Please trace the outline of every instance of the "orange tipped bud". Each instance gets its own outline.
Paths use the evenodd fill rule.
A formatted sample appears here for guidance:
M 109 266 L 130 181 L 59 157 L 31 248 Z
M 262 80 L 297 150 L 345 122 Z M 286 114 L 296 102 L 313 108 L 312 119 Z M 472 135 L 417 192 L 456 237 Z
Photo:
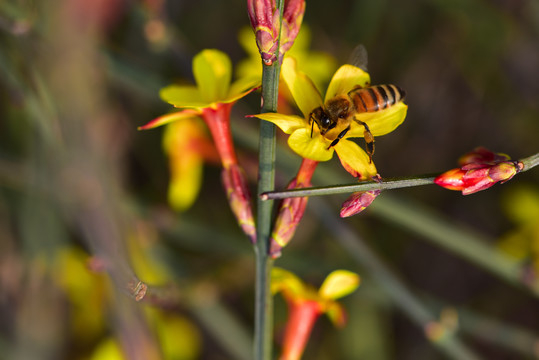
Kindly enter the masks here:
M 247 0 L 248 13 L 252 27 L 255 33 L 257 45 L 263 61 L 264 65 L 271 65 L 277 58 L 276 50 L 279 40 L 280 26 L 279 11 L 275 0 Z M 282 59 L 284 55 L 291 47 L 299 31 L 305 9 L 305 0 L 285 0 L 282 21 L 283 27 L 280 36 L 280 43 L 279 58 Z
M 370 191 L 359 192 L 353 193 L 343 204 L 340 213 L 341 218 L 348 217 L 357 214 L 367 208 L 381 192 L 381 190 L 368 190 Z
M 459 159 L 460 168 L 451 169 L 435 178 L 434 183 L 447 189 L 462 191 L 463 195 L 471 194 L 489 188 L 498 182 L 503 183 L 509 180 L 515 175 L 523 169 L 523 163 L 516 161 L 511 161 L 507 155 L 494 153 L 484 148 L 478 148 Z
M 467 172 L 458 168 L 454 168 L 442 174 L 435 178 L 434 182 L 438 185 L 450 190 L 454 190 L 459 191 L 464 190 L 465 186 L 463 179 L 463 177 Z
M 234 164 L 223 169 L 222 174 L 222 181 L 225 188 L 230 206 L 240 226 L 246 235 L 251 239 L 252 243 L 256 243 L 256 230 L 250 202 L 250 194 L 243 170 L 238 165 Z

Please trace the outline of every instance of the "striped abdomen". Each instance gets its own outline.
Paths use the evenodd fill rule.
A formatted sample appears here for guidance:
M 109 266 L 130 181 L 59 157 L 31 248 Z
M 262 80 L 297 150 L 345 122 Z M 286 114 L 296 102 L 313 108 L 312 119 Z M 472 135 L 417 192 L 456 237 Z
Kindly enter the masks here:
M 364 88 L 358 88 L 351 90 L 348 94 L 354 105 L 357 112 L 374 112 L 382 110 L 392 106 L 404 100 L 405 92 L 398 86 L 389 84 L 391 85 L 380 85 Z

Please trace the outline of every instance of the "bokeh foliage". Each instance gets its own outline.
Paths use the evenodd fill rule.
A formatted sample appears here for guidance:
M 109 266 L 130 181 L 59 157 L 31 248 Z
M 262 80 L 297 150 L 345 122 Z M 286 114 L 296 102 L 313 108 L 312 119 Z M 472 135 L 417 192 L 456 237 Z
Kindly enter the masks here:
M 0 354 L 10 359 L 117 359 L 122 352 L 126 359 L 250 359 L 254 266 L 251 246 L 237 227 L 219 182 L 219 168 L 206 163 L 200 195 L 191 208 L 179 214 L 167 205 L 168 167 L 162 148 L 163 129 L 137 133 L 137 127 L 170 110 L 158 97 L 158 89 L 173 82 L 191 82 L 191 58 L 203 48 L 217 48 L 228 53 L 236 65 L 247 56 L 238 41 L 240 30 L 248 24 L 244 1 L 83 1 L 0 1 Z M 332 3 L 308 1 L 304 22 L 311 29 L 311 48 L 345 63 L 351 50 L 360 42 L 369 50 L 369 71 L 374 84 L 395 83 L 406 90 L 409 110 L 406 122 L 396 132 L 377 140 L 376 165 L 383 177 L 440 172 L 455 166 L 457 157 L 479 145 L 520 158 L 536 152 L 539 129 L 539 4 L 532 0 L 507 2 L 487 0 L 342 1 Z M 531 202 L 538 190 L 538 171 L 529 171 L 510 183 L 467 197 L 432 186 L 383 193 L 365 213 L 340 222 L 354 231 L 433 315 L 446 308 L 456 308 L 463 341 L 482 359 L 537 358 L 533 345 L 539 333 L 537 293 L 482 266 L 473 256 L 465 257 L 435 239 L 441 233 L 474 240 L 469 248 L 480 259 L 493 250 L 522 267 L 522 280 L 537 285 L 537 244 L 536 228 L 519 211 L 536 209 Z M 343 301 L 350 315 L 348 328 L 336 331 L 327 320 L 318 322 L 304 357 L 310 359 L 441 359 L 446 358 L 425 335 L 399 301 L 399 294 L 366 258 L 356 257 L 339 241 L 341 232 L 328 218 L 337 215 L 344 196 L 310 202 L 296 237 L 277 264 L 318 286 L 330 271 L 341 268 L 359 273 L 363 283 L 357 292 Z M 243 116 L 259 112 L 259 98 L 254 93 L 234 108 L 232 125 L 241 161 L 255 187 L 257 121 Z M 301 160 L 282 145 L 277 156 L 277 188 L 283 188 L 294 175 Z M 314 186 L 353 182 L 335 161 L 320 166 L 313 180 Z M 138 278 L 163 290 L 153 306 L 130 299 L 131 283 Z M 287 316 L 283 302 L 276 300 L 276 340 Z

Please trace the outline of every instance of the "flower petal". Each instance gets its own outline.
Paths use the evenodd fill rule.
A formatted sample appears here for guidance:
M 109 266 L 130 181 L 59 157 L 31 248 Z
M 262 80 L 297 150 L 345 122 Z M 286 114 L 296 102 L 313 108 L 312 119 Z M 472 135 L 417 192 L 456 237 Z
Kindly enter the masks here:
M 314 133 L 312 138 L 310 128 L 303 127 L 293 132 L 288 140 L 288 144 L 292 150 L 302 157 L 317 161 L 327 161 L 331 159 L 333 155 L 333 148 L 328 149 L 330 142 L 324 138 L 318 133 Z
M 230 84 L 232 71 L 232 66 L 229 57 L 224 53 L 218 50 L 212 49 L 206 49 L 196 55 L 193 61 L 193 72 L 198 88 L 203 99 L 208 102 L 214 102 L 222 100 L 226 98 Z
M 329 302 L 326 306 L 326 313 L 330 320 L 336 327 L 340 328 L 344 327 L 345 324 L 347 319 L 346 314 L 343 308 L 339 303 L 335 302 Z
M 320 296 L 326 299 L 330 299 L 334 300 L 340 298 L 349 294 L 356 290 L 359 285 L 360 281 L 359 276 L 355 273 L 345 270 L 335 270 L 327 276 L 320 288 L 319 292 Z
M 161 89 L 159 93 L 161 99 L 179 108 L 201 108 L 206 107 L 210 104 L 203 99 L 201 95 L 199 90 L 194 86 L 184 85 L 170 85 Z
M 283 132 L 287 134 L 291 134 L 295 131 L 301 128 L 306 128 L 305 119 L 301 117 L 293 115 L 287 115 L 276 113 L 261 113 L 263 114 L 250 115 L 247 117 L 254 117 L 271 122 L 278 126 Z
M 164 115 L 152 120 L 146 124 L 142 126 L 138 127 L 138 130 L 146 130 L 161 126 L 178 120 L 190 118 L 199 116 L 200 112 L 196 110 L 190 109 L 185 110 Z
M 230 86 L 229 92 L 226 98 L 220 101 L 224 103 L 234 102 L 238 100 L 243 97 L 257 88 L 261 85 L 261 80 L 260 76 L 250 76 L 248 77 L 244 77 L 237 80 Z
M 332 78 L 325 96 L 324 102 L 338 95 L 344 94 L 348 92 L 358 85 L 364 87 L 370 84 L 370 75 L 366 72 L 359 68 L 349 64 L 345 64 L 339 68 Z
M 404 120 L 406 116 L 408 106 L 402 102 L 381 111 L 361 113 L 356 115 L 355 118 L 360 121 L 367 123 L 373 136 L 380 136 L 391 132 L 397 128 Z M 351 130 L 348 132 L 347 137 L 363 137 L 364 131 L 365 130 L 363 126 L 353 121 L 351 124 Z
M 163 147 L 169 158 L 170 173 L 171 177 L 168 192 L 168 199 L 171 206 L 176 210 L 181 211 L 185 210 L 191 206 L 195 200 L 198 194 L 202 183 L 203 163 L 203 156 L 198 147 L 199 142 L 206 139 L 207 135 L 202 120 L 194 118 L 185 118 L 180 121 L 169 124 L 165 129 L 163 137 Z
M 304 285 L 300 278 L 291 272 L 284 269 L 278 267 L 274 267 L 271 271 L 271 292 L 274 294 L 280 291 L 282 291 L 289 296 L 297 299 L 303 296 L 306 290 Z
M 322 99 L 320 94 L 313 83 L 304 73 L 297 71 L 295 58 L 290 57 L 286 57 L 283 62 L 282 69 L 281 68 L 282 75 L 297 105 L 305 117 L 306 119 L 308 117 L 312 110 L 322 105 Z
M 355 142 L 343 139 L 334 147 L 344 168 L 355 177 L 361 179 L 368 179 L 373 176 L 376 175 L 377 171 L 373 161 L 369 162 L 369 157 Z

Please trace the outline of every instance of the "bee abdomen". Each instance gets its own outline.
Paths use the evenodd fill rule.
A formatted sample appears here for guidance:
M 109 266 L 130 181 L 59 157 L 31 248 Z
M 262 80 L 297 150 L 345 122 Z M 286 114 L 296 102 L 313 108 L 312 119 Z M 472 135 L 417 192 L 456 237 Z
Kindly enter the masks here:
M 358 112 L 374 112 L 382 110 L 392 106 L 404 100 L 405 94 L 404 90 L 395 85 L 389 84 L 387 85 L 380 85 L 364 88 L 358 88 L 351 91 L 348 94 L 355 106 Z

